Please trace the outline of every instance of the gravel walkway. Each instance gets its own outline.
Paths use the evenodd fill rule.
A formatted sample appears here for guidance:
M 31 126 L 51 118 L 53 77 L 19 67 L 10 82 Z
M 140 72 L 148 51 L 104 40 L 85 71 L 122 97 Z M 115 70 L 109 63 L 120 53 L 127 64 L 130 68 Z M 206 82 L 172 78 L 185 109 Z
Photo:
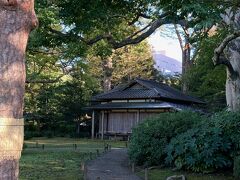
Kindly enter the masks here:
M 101 156 L 94 160 L 88 162 L 85 166 L 86 170 L 85 171 L 85 179 L 88 180 L 140 180 L 140 178 L 131 172 L 128 165 L 129 159 L 128 161 L 127 149 L 112 149 L 111 151 Z

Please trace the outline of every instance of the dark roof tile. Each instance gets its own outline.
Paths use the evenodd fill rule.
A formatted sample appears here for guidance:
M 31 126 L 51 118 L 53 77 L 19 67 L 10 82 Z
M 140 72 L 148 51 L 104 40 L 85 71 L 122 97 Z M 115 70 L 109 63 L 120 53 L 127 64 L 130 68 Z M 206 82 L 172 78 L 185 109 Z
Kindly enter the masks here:
M 111 90 L 111 91 L 94 96 L 92 100 L 95 101 L 100 101 L 116 99 L 147 99 L 151 98 L 164 99 L 166 102 L 169 98 L 169 100 L 173 101 L 173 100 L 186 102 L 193 103 L 203 104 L 204 102 L 194 97 L 186 95 L 179 91 L 165 84 L 157 82 L 152 80 L 148 80 L 140 79 L 139 78 L 123 86 L 118 86 L 118 87 Z M 141 85 L 146 88 L 140 89 L 132 89 L 129 87 L 137 83 Z

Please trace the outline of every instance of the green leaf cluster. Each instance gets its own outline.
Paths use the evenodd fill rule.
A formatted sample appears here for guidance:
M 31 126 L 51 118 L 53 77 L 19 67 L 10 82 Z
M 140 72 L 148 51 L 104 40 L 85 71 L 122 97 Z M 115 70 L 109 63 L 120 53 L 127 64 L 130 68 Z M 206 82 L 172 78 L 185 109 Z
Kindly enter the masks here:
M 200 97 L 207 102 L 208 110 L 213 111 L 218 111 L 223 109 L 226 107 L 225 92 L 226 74 L 226 70 L 224 66 L 219 66 L 215 67 L 213 63 L 212 58 L 214 54 L 214 50 L 217 46 L 223 39 L 225 36 L 226 31 L 216 32 L 215 31 L 215 35 L 211 36 L 212 37 L 204 38 L 199 44 L 200 49 L 197 55 L 193 66 L 187 73 L 183 79 L 189 84 L 190 94 Z
M 148 119 L 139 125 L 134 129 L 130 142 L 129 151 L 130 159 L 140 165 L 146 163 L 149 165 L 153 165 L 164 164 L 164 160 L 166 156 L 166 154 L 164 150 L 166 146 L 170 141 L 174 137 L 178 134 L 184 132 L 189 129 L 193 127 L 201 121 L 201 117 L 198 113 L 188 112 L 167 113 L 163 113 L 155 117 Z
M 240 140 L 240 113 L 226 112 L 222 112 L 214 114 L 211 116 L 201 115 L 195 112 L 182 112 L 172 113 L 164 113 L 155 118 L 148 119 L 134 129 L 129 148 L 129 153 L 131 160 L 138 164 L 157 165 L 172 167 L 198 172 L 202 172 L 207 173 L 222 169 L 233 168 L 235 157 L 239 156 L 240 148 L 239 144 Z
M 214 127 L 200 126 L 200 127 L 193 129 L 188 130 L 188 131 L 177 136 L 173 138 L 167 146 L 165 150 L 167 154 L 166 162 L 167 164 L 176 166 L 179 169 L 187 169 L 196 172 L 210 172 L 216 169 L 229 167 L 233 164 L 229 155 L 228 157 L 228 152 L 231 148 L 231 143 L 228 138 L 222 137 L 222 129 Z
M 234 176 L 237 180 L 238 179 L 240 178 L 240 156 L 237 156 L 234 161 Z

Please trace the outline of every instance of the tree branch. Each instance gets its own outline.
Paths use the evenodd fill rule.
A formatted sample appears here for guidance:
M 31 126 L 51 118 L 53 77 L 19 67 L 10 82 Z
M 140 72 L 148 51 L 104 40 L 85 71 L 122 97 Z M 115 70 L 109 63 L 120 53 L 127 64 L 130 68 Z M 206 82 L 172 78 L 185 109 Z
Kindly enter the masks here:
M 230 73 L 230 77 L 233 79 L 235 79 L 235 76 L 236 78 L 238 74 L 234 69 L 230 61 L 223 55 L 223 54 L 219 56 L 218 63 L 214 65 L 221 65 L 219 64 L 225 65 L 228 69 Z
M 239 37 L 240 37 L 240 31 L 237 31 L 232 34 L 226 37 L 219 46 L 219 47 L 216 48 L 214 52 L 214 54 L 213 61 L 215 65 L 221 64 L 221 62 L 222 62 L 220 57 L 224 50 L 231 41 Z
M 128 25 L 132 25 L 139 20 L 140 17 L 142 17 L 146 19 L 151 19 L 151 16 L 149 16 L 140 12 L 140 13 L 137 14 L 135 18 L 132 19 L 132 21 L 128 23 Z
M 151 24 L 150 22 L 148 25 L 147 25 L 143 28 L 137 31 L 127 38 L 130 39 L 134 37 L 145 30 L 152 25 Z
M 88 45 L 92 45 L 98 42 L 98 41 L 105 40 L 115 49 L 117 49 L 127 45 L 140 43 L 142 41 L 152 34 L 153 32 L 161 26 L 165 24 L 170 24 L 175 22 L 166 18 L 169 13 L 165 13 L 161 15 L 160 15 L 158 19 L 152 22 L 148 25 L 140 30 L 134 33 L 128 37 L 120 41 L 116 41 L 112 35 L 111 34 L 107 34 L 99 35 L 89 40 L 86 39 L 80 36 L 75 35 L 75 36 L 78 40 L 83 42 L 87 44 Z M 50 29 L 50 33 L 51 32 L 65 38 L 70 38 L 72 34 L 71 32 L 67 33 L 68 34 L 52 29 Z M 138 34 L 142 32 L 144 31 L 146 31 L 145 32 L 139 35 Z M 135 37 L 133 37 L 137 35 L 139 36 Z M 149 28 L 148 29 L 148 30 L 145 29 Z
M 180 33 L 176 24 L 174 24 L 174 29 L 175 27 L 176 34 L 178 38 L 178 39 L 182 52 L 184 51 L 183 41 Z
M 215 65 L 223 64 L 224 65 L 228 67 L 229 71 L 233 74 L 235 74 L 235 71 L 232 66 L 230 62 L 227 58 L 225 58 L 223 54 L 224 54 L 224 50 L 231 41 L 239 37 L 240 37 L 240 31 L 237 31 L 232 34 L 227 36 L 217 48 L 215 49 L 214 54 L 213 61 Z
M 157 29 L 161 26 L 165 24 L 169 24 L 174 23 L 172 20 L 164 19 L 158 19 L 153 22 L 152 23 L 148 30 L 138 36 L 134 38 L 127 38 L 119 42 L 114 41 L 110 42 L 109 40 L 109 43 L 114 47 L 112 48 L 117 49 L 127 45 L 133 44 L 137 44 L 139 43 L 148 37 Z

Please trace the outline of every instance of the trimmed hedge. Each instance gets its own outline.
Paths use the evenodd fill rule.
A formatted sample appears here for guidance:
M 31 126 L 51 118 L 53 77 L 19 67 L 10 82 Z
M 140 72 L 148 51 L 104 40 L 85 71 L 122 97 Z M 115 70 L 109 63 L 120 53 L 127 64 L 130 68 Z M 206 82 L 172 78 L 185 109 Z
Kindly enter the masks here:
M 164 150 L 166 146 L 170 142 L 171 138 L 175 136 L 180 133 L 184 132 L 191 128 L 195 127 L 198 123 L 202 121 L 203 117 L 196 113 L 185 111 L 187 112 L 164 113 L 160 114 L 156 117 L 147 119 L 133 130 L 132 136 L 130 140 L 129 153 L 130 159 L 139 165 L 142 165 L 146 163 L 149 165 L 157 165 L 164 164 L 164 160 L 166 156 Z

